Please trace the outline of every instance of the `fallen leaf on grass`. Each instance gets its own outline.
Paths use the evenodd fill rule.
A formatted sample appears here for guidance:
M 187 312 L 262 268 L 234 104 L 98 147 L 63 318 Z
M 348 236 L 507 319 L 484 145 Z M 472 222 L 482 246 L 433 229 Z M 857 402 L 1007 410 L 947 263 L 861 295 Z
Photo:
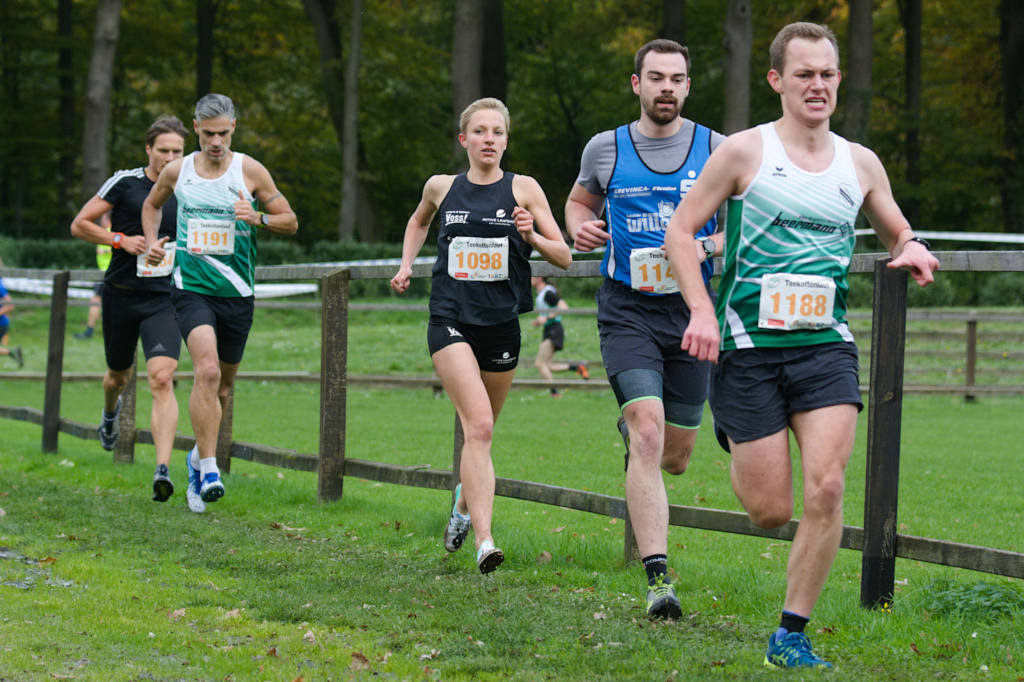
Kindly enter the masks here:
M 419 660 L 431 660 L 435 659 L 439 656 L 439 652 L 435 649 L 431 649 L 430 653 L 420 655 Z
M 56 563 L 57 559 L 51 556 L 47 556 L 47 557 L 38 561 L 39 564 L 51 564 Z
M 361 652 L 353 652 L 351 655 L 352 661 L 349 667 L 350 670 L 369 670 L 371 666 L 369 661 L 365 655 Z
M 541 552 L 537 559 L 537 563 L 549 563 L 552 559 L 551 553 L 545 550 Z
M 167 618 L 174 621 L 178 620 L 184 616 L 187 611 L 183 608 L 172 611 Z
M 272 657 L 277 657 L 278 653 L 276 647 L 272 647 L 267 650 L 266 655 Z
M 560 526 L 555 528 L 550 532 L 554 533 L 558 533 L 562 532 L 565 528 L 565 526 Z
M 607 618 L 607 617 L 606 613 L 602 611 L 598 611 L 593 614 L 593 618 L 596 620 L 603 620 Z
M 307 630 L 303 637 L 304 641 L 311 644 L 316 642 L 316 638 L 312 630 Z
M 62 459 L 58 464 L 58 465 L 63 467 L 70 468 L 75 466 L 74 462 L 67 459 Z
M 226 612 L 223 617 L 226 618 L 232 618 L 240 616 L 240 608 L 236 608 Z
M 0 509 L 0 517 L 2 517 L 6 515 L 6 511 L 1 508 Z

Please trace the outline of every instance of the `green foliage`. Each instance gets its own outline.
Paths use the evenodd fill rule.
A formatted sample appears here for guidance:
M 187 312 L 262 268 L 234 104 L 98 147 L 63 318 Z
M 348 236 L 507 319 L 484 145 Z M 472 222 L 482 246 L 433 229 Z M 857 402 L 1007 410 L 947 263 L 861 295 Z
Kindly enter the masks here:
M 1024 305 L 1024 273 L 995 273 L 987 277 L 980 290 L 979 295 L 981 305 Z
M 38 238 L 14 239 L 0 235 L 0 256 L 7 267 L 67 269 L 86 269 L 96 267 L 96 255 L 95 246 L 69 236 L 65 239 L 44 239 Z
M 903 39 L 895 0 L 884 0 L 875 6 L 874 91 L 870 143 L 887 166 L 898 199 L 921 202 L 921 227 L 990 230 L 999 225 L 1002 146 L 997 0 L 962 3 L 924 3 L 924 104 L 920 122 L 923 180 L 917 188 L 906 183 L 903 141 L 910 123 L 903 114 Z M 513 120 L 505 166 L 539 179 L 558 218 L 578 170 L 580 151 L 593 134 L 637 118 L 638 106 L 629 83 L 635 49 L 660 33 L 660 4 L 640 1 L 504 0 L 509 102 Z M 215 3 L 213 89 L 233 97 L 240 117 L 232 146 L 263 161 L 299 216 L 300 231 L 293 239 L 307 251 L 336 237 L 341 178 L 341 150 L 323 91 L 313 27 L 300 0 L 280 0 L 254 5 L 229 0 Z M 453 3 L 366 0 L 359 83 L 360 177 L 375 214 L 378 239 L 396 243 L 429 175 L 450 171 L 463 160 L 455 152 L 450 73 Z M 73 205 L 60 205 L 57 166 L 61 151 L 79 144 L 96 1 L 74 2 L 72 44 L 76 131 L 70 140 L 59 136 L 55 11 L 43 2 L 4 3 L 0 16 L 0 43 L 4 44 L 4 104 L 0 111 L 0 233 L 19 236 L 61 237 L 82 198 L 80 187 L 68 188 Z M 170 112 L 188 123 L 195 98 L 195 6 L 192 2 L 125 0 L 118 44 L 109 135 L 109 171 L 143 163 L 143 133 L 155 116 Z M 722 127 L 723 4 L 714 0 L 686 2 L 686 38 L 692 54 L 692 86 L 684 114 L 714 128 Z M 829 23 L 843 39 L 848 9 L 836 0 L 761 3 L 754 14 L 750 124 L 778 118 L 779 100 L 765 83 L 768 43 L 781 25 L 799 19 Z M 341 15 L 341 45 L 347 52 L 349 20 L 346 3 L 333 3 Z
M 922 593 L 921 606 L 932 614 L 947 617 L 957 618 L 970 622 L 991 622 L 1003 619 L 1021 618 L 1024 614 L 1024 591 L 1011 583 L 984 581 L 969 583 L 958 580 L 944 578 L 934 580 L 925 587 Z

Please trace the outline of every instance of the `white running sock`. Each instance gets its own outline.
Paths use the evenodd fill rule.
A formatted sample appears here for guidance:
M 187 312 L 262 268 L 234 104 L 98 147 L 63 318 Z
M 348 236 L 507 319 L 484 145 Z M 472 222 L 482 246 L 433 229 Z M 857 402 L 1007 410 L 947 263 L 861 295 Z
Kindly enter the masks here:
M 207 458 L 203 458 L 199 460 L 199 467 L 202 477 L 205 477 L 209 473 L 220 473 L 214 456 Z

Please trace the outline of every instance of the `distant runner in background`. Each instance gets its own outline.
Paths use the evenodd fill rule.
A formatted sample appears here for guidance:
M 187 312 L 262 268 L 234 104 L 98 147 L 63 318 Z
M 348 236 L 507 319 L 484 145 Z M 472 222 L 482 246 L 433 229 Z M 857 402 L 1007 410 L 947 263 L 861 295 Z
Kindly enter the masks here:
M 532 323 L 534 327 L 543 326 L 542 339 L 534 364 L 543 378 L 553 383 L 553 372 L 566 371 L 574 371 L 584 379 L 589 379 L 589 372 L 586 363 L 582 361 L 569 363 L 553 361 L 555 352 L 564 350 L 564 329 L 559 311 L 568 310 L 568 305 L 561 297 L 557 289 L 545 277 L 535 276 L 531 278 L 531 283 L 537 293 L 535 306 L 539 313 Z M 560 397 L 559 389 L 553 385 L 549 389 L 552 396 Z

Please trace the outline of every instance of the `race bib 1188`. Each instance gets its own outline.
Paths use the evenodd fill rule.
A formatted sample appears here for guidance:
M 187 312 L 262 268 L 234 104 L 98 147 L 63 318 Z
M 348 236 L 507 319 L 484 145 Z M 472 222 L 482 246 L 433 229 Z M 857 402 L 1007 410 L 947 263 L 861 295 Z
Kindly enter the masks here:
M 833 279 L 826 276 L 773 273 L 762 277 L 758 326 L 765 329 L 791 330 L 802 329 L 817 329 L 831 326 L 833 321 L 833 307 L 836 287 Z

